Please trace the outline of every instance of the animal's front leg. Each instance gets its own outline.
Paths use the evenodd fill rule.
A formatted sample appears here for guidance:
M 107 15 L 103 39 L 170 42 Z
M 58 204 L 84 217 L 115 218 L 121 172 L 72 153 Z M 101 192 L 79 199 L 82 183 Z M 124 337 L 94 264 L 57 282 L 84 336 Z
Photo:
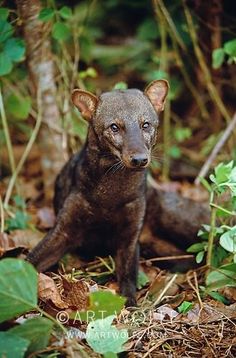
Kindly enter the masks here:
M 136 285 L 138 272 L 139 260 L 139 245 L 136 239 L 133 243 L 128 246 L 123 244 L 117 251 L 116 258 L 115 263 L 116 261 L 116 272 L 120 291 L 123 296 L 127 297 L 126 306 L 136 306 Z
M 75 194 L 71 194 L 66 200 L 64 204 L 63 209 L 59 212 L 56 224 L 54 228 L 50 230 L 41 242 L 28 254 L 27 259 L 30 262 L 36 267 L 38 271 L 45 271 L 50 267 L 57 263 L 64 253 L 72 247 L 78 245 L 77 239 L 75 243 L 75 236 L 78 240 L 78 235 L 77 231 L 79 230 L 78 219 L 78 199 Z M 77 226 L 75 223 L 76 220 Z

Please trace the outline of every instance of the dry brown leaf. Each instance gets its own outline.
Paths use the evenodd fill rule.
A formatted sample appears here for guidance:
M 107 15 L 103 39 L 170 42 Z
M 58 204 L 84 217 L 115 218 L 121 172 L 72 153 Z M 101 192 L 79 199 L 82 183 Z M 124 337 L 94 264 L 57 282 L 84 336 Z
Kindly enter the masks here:
M 168 319 L 172 321 L 173 319 L 179 315 L 179 313 L 171 308 L 169 305 L 163 305 L 159 307 L 158 307 L 154 313 L 153 314 L 153 319 L 156 321 L 163 321 L 164 319 Z
M 56 307 L 61 308 L 68 308 L 68 306 L 67 302 L 63 301 L 61 296 L 55 283 L 53 279 L 50 277 L 42 273 L 39 274 L 38 287 L 38 293 L 39 299 L 43 300 L 41 301 L 46 301 L 50 300 Z
M 162 275 L 158 275 L 150 286 L 149 290 L 149 294 L 155 297 L 159 295 L 160 293 L 166 286 L 172 277 L 172 276 L 173 275 L 169 274 L 164 276 Z M 176 295 L 179 291 L 179 286 L 175 283 L 173 283 L 168 289 L 165 294 L 165 296 L 172 296 Z
M 30 250 L 36 246 L 39 242 L 43 238 L 44 234 L 38 231 L 33 231 L 29 229 L 24 229 L 26 230 L 16 230 L 12 231 L 9 235 L 9 237 L 15 245 L 15 247 L 22 247 L 26 248 Z
M 63 282 L 64 289 L 65 288 L 66 288 L 64 292 L 65 296 L 65 300 L 69 308 L 76 309 L 80 311 L 84 309 L 87 309 L 88 305 L 88 300 L 89 288 L 87 284 L 84 280 L 78 280 L 80 281 L 72 282 L 67 282 L 69 281 Z
M 9 255 L 10 253 L 16 255 L 20 254 L 24 249 L 30 250 L 31 249 L 42 239 L 43 235 L 43 234 L 37 231 L 33 231 L 28 229 L 24 230 L 15 230 L 13 231 L 9 234 L 4 233 L 0 233 L 0 257 L 4 255 Z

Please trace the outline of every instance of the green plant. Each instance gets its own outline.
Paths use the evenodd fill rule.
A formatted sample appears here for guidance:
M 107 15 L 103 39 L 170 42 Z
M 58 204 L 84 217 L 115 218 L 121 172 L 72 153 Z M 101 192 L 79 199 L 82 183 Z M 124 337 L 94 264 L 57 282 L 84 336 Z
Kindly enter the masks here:
M 218 288 L 227 285 L 236 286 L 236 226 L 230 226 L 229 224 L 232 217 L 236 216 L 236 167 L 233 161 L 226 164 L 221 163 L 214 169 L 214 173 L 210 175 L 210 184 L 203 178 L 202 182 L 209 192 L 210 196 L 210 202 L 209 202 L 211 213 L 210 225 L 203 225 L 203 227 L 198 234 L 202 241 L 189 247 L 188 252 L 196 253 L 196 261 L 200 264 L 206 255 L 206 261 L 208 268 L 206 279 L 206 284 L 209 290 Z
M 212 56 L 212 66 L 215 70 L 216 69 L 220 68 L 225 60 L 226 58 L 228 64 L 236 63 L 236 39 L 234 39 L 224 43 L 224 45 L 222 48 L 218 48 L 213 51 Z
M 1 7 L 0 10 L 0 76 L 8 75 L 12 71 L 14 64 L 23 60 L 25 53 L 25 48 L 24 41 L 21 39 L 13 36 L 14 32 L 14 28 L 8 20 L 9 14 L 9 9 Z
M 24 199 L 18 195 L 15 195 L 13 198 L 14 206 L 8 208 L 11 210 L 11 217 L 9 217 L 6 221 L 6 231 L 10 231 L 18 229 L 25 229 L 29 227 L 30 216 L 26 213 L 26 205 Z
M 5 332 L 0 332 L 0 356 L 13 357 L 19 358 L 24 357 L 26 352 L 28 353 L 45 348 L 47 346 L 52 330 L 54 324 L 55 324 L 65 331 L 64 327 L 59 324 L 56 320 L 45 312 L 41 310 L 37 304 L 37 272 L 31 264 L 22 260 L 10 258 L 7 258 L 0 261 L 0 322 L 12 319 L 31 310 L 36 310 L 48 318 L 38 317 L 29 319 L 23 324 L 12 328 Z

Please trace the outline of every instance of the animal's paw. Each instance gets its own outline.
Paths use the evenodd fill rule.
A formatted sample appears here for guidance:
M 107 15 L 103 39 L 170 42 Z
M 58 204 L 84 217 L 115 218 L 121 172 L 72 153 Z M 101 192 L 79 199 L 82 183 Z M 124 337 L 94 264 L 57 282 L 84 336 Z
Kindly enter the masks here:
M 126 308 L 131 307 L 135 307 L 137 306 L 137 302 L 135 297 L 133 296 L 129 297 L 127 297 L 127 300 L 125 304 Z

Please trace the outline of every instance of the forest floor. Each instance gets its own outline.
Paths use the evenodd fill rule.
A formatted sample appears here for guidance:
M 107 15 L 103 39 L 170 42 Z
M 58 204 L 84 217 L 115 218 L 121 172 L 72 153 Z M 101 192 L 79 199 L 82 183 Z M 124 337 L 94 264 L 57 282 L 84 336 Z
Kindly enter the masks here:
M 123 308 L 115 320 L 115 325 L 119 328 L 127 328 L 129 332 L 129 339 L 125 346 L 129 357 L 232 357 L 236 357 L 236 288 L 228 287 L 221 289 L 221 293 L 225 298 L 225 302 L 221 302 L 208 295 L 202 295 L 206 267 L 202 266 L 196 269 L 192 269 L 185 273 L 175 273 L 158 268 L 158 260 L 152 259 L 140 259 L 140 265 L 141 273 L 139 277 L 137 296 L 138 307 Z M 88 294 L 99 290 L 116 292 L 118 288 L 115 280 L 114 263 L 111 257 L 105 258 L 98 257 L 92 262 L 82 262 L 76 254 L 67 254 L 53 271 L 39 275 L 38 296 L 41 308 L 62 323 L 68 330 L 68 336 L 62 340 L 55 336 L 51 341 L 45 352 L 55 351 L 60 352 L 61 356 L 74 357 L 83 357 L 81 346 L 88 357 L 100 357 L 86 344 L 85 335 L 87 325 L 86 321 L 71 318 L 71 312 L 76 311 L 80 312 L 89 309 Z M 54 225 L 55 219 L 50 201 L 45 201 L 41 181 L 38 158 L 36 152 L 26 164 L 23 174 L 19 179 L 18 183 L 20 195 L 27 199 L 27 213 L 30 217 L 27 227 L 24 226 L 19 215 L 18 227 L 12 221 L 13 229 L 7 234 L 0 234 L 0 253 L 2 257 L 19 257 L 24 258 L 28 251 L 37 244 L 48 230 Z M 0 184 L 0 195 L 5 192 L 9 178 L 6 177 Z

